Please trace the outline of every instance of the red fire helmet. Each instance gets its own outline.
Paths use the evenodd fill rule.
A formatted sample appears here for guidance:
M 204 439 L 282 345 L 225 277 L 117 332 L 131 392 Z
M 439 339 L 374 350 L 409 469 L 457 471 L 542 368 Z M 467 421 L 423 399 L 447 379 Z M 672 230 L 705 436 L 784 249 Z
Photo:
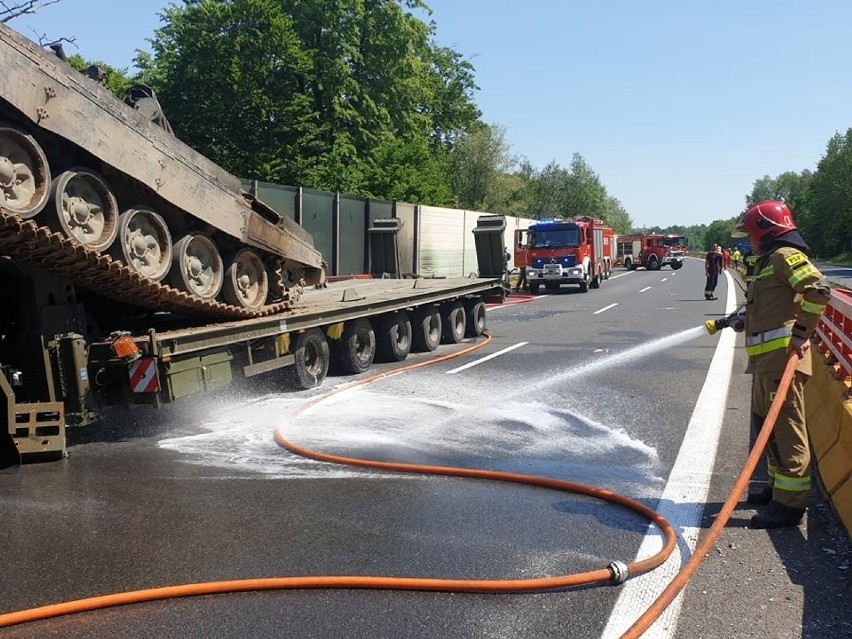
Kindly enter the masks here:
M 793 221 L 791 212 L 787 205 L 779 201 L 770 200 L 757 203 L 747 210 L 741 221 L 735 228 L 732 234 L 733 237 L 745 237 L 750 236 L 761 245 L 768 245 L 778 237 L 798 229 Z

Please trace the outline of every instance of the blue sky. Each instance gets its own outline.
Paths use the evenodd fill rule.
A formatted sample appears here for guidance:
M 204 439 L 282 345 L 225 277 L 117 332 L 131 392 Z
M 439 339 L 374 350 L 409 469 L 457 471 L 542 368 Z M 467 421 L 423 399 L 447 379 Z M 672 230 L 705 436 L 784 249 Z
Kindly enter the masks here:
M 706 223 L 739 215 L 756 179 L 816 167 L 831 136 L 852 127 L 849 32 L 852 21 L 852 3 L 847 0 L 716 0 L 707 3 L 696 0 L 428 0 L 437 28 L 436 41 L 459 51 L 474 64 L 480 89 L 475 98 L 487 123 L 503 126 L 513 154 L 527 158 L 539 170 L 552 160 L 567 168 L 575 152 L 583 156 L 612 196 L 619 199 L 637 226 Z M 168 3 L 161 0 L 62 0 L 8 24 L 34 40 L 38 35 L 76 37 L 76 45 L 65 50 L 118 67 L 131 67 L 135 49 L 148 50 L 146 40 L 161 23 L 158 14 Z

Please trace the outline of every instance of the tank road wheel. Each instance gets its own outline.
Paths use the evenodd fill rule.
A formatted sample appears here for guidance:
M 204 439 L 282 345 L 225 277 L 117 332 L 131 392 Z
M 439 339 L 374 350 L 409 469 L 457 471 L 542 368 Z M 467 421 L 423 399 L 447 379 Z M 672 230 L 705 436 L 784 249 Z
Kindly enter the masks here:
M 50 199 L 52 206 L 48 211 L 63 234 L 84 247 L 99 251 L 106 250 L 114 241 L 118 232 L 118 205 L 114 196 L 103 179 L 93 172 L 83 169 L 73 169 L 62 173 L 52 180 L 51 195 Z
M 466 337 L 477 337 L 483 334 L 487 328 L 486 315 L 486 307 L 484 302 L 480 300 L 470 302 L 466 306 L 466 313 L 467 317 L 466 328 Z
M 319 328 L 314 327 L 306 330 L 297 336 L 293 350 L 295 361 L 293 365 L 284 369 L 284 376 L 288 385 L 295 386 L 304 389 L 309 389 L 320 385 L 327 375 L 330 361 L 329 346 L 324 334 Z
M 33 137 L 17 127 L 4 123 L 0 123 L 0 206 L 25 219 L 35 217 L 46 205 L 50 192 L 50 173 L 46 155 Z
M 432 352 L 439 346 L 442 336 L 442 319 L 438 308 L 432 305 L 428 306 L 419 308 L 416 313 L 416 319 L 413 326 L 414 335 L 413 333 L 412 346 L 413 350 L 420 352 Z
M 265 304 L 269 290 L 269 279 L 264 263 L 254 250 L 244 248 L 237 252 L 225 273 L 222 291 L 224 299 L 227 303 L 249 309 L 257 309 Z
M 460 299 L 452 302 L 447 303 L 442 310 L 442 322 L 443 326 L 442 337 L 443 342 L 449 344 L 455 344 L 461 342 L 465 335 L 466 325 L 466 315 L 464 307 Z
M 118 227 L 118 237 L 110 252 L 115 257 L 121 260 L 134 271 L 156 282 L 161 281 L 169 271 L 172 259 L 172 240 L 167 225 L 161 216 L 151 209 L 142 206 L 126 210 L 119 216 Z
M 366 372 L 373 363 L 376 353 L 376 337 L 371 322 L 365 318 L 358 318 L 346 322 L 340 339 L 331 343 L 331 354 L 334 371 L 343 374 L 357 374 Z
M 403 361 L 409 354 L 412 344 L 412 329 L 408 314 L 404 310 L 399 312 L 387 314 L 381 318 L 377 335 L 377 358 L 382 361 L 392 362 L 397 361 Z
M 218 295 L 222 288 L 224 280 L 223 262 L 218 249 L 210 237 L 201 233 L 190 233 L 179 240 L 174 246 L 170 276 L 171 283 L 177 288 L 205 300 L 212 300 Z

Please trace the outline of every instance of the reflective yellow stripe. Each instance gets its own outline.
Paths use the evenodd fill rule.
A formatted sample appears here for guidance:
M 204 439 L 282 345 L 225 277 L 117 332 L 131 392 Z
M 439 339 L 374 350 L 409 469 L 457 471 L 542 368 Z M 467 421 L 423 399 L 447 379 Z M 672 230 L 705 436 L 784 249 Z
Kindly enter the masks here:
M 793 272 L 788 281 L 793 288 L 805 278 L 818 273 L 815 267 L 808 265 L 800 268 Z
M 792 336 L 792 328 L 784 326 L 780 328 L 766 331 L 759 333 L 746 336 L 745 341 L 745 346 L 752 346 L 767 342 L 779 338 Z
M 825 310 L 826 306 L 825 304 L 818 304 L 809 302 L 805 300 L 802 303 L 801 308 L 802 312 L 810 313 L 817 315 L 822 315 Z
M 752 346 L 747 346 L 746 351 L 749 356 L 753 356 L 762 354 L 776 350 L 788 347 L 791 340 L 791 337 L 783 337 Z
M 809 491 L 811 487 L 811 481 L 810 476 L 800 477 L 790 477 L 776 472 L 774 483 L 775 488 L 778 488 L 790 492 L 802 492 Z
M 755 277 L 755 279 L 762 279 L 774 275 L 774 265 L 769 265 L 762 269 Z

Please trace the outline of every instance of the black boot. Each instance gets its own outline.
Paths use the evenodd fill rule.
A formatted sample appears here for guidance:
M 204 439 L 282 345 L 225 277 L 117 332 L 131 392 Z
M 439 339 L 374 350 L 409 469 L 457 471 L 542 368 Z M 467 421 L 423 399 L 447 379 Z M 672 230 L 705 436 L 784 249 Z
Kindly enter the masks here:
M 771 501 L 765 508 L 760 510 L 751 520 L 751 527 L 758 529 L 769 529 L 796 526 L 800 523 L 806 509 L 802 508 L 794 508 L 780 504 L 775 501 Z
M 768 505 L 772 498 L 773 490 L 771 485 L 764 484 L 758 488 L 750 489 L 748 492 L 747 499 L 747 503 L 752 505 L 763 506 Z

